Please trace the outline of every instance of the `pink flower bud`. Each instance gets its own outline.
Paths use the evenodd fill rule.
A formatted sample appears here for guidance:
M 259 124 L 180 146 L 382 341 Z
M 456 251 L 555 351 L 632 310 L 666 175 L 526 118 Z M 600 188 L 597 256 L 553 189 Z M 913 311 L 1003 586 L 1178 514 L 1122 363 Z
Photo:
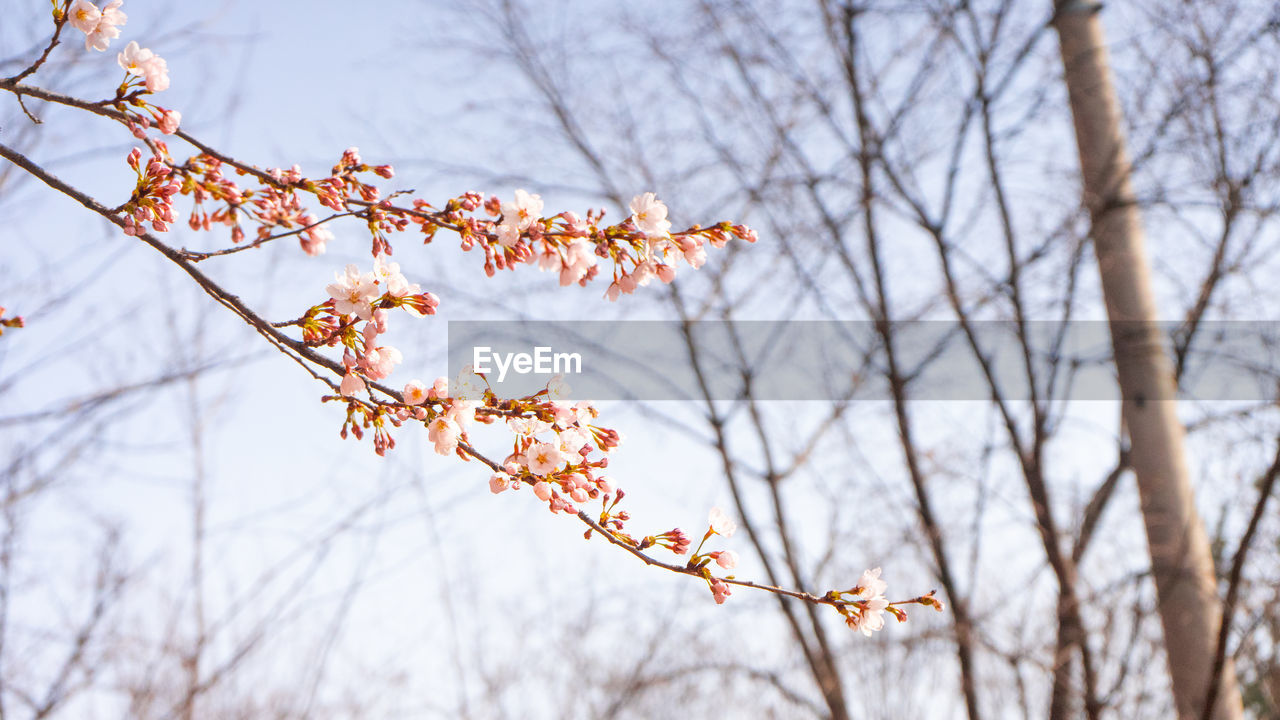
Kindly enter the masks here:
M 712 580 L 711 587 L 716 604 L 723 604 L 725 600 L 732 593 L 729 585 L 720 579 L 717 578 Z
M 158 126 L 162 134 L 170 135 L 176 132 L 179 127 L 182 117 L 180 112 L 176 110 L 165 110 L 160 118 Z
M 365 382 L 357 375 L 353 372 L 348 372 L 343 378 L 339 390 L 342 395 L 347 396 L 352 396 L 365 389 Z

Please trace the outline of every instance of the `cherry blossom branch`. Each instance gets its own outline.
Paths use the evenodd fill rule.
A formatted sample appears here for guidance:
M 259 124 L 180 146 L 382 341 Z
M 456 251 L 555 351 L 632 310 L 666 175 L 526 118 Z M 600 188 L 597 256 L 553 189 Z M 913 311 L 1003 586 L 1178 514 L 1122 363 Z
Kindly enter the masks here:
M 95 101 L 88 101 L 48 90 L 40 87 L 22 83 L 16 78 L 10 78 L 0 79 L 0 89 L 7 90 L 20 98 L 25 96 L 90 112 L 104 117 L 122 122 L 127 121 L 127 116 L 122 112 L 108 106 L 113 100 Z
M 690 552 L 691 540 L 678 528 L 637 539 L 623 531 L 630 513 L 617 507 L 626 494 L 600 472 L 609 460 L 592 453 L 608 453 L 619 444 L 618 432 L 592 424 L 599 412 L 589 404 L 560 401 L 568 387 L 552 387 L 523 398 L 497 399 L 483 376 L 461 374 L 453 393 L 443 377 L 429 388 L 415 379 L 399 392 L 380 383 L 402 359 L 398 350 L 378 344 L 392 310 L 400 308 L 417 317 L 433 314 L 440 301 L 407 280 L 392 261 L 389 235 L 417 226 L 428 244 L 442 228 L 460 235 L 463 250 L 482 249 L 487 274 L 528 264 L 559 271 L 561 284 L 585 284 L 599 274 L 598 257 L 613 261 L 612 281 L 605 295 L 613 301 L 656 278 L 668 284 L 676 275 L 673 257 L 697 269 L 706 259 L 705 243 L 717 248 L 734 238 L 755 242 L 754 231 L 728 222 L 672 232 L 665 205 L 649 192 L 635 197 L 623 222 L 604 226 L 602 210 L 581 218 L 570 211 L 544 218 L 542 198 L 517 189 L 514 203 L 468 191 L 438 209 L 422 200 L 398 206 L 376 186 L 360 178 L 365 172 L 390 180 L 391 166 L 364 164 L 354 148 L 347 150 L 328 176 L 316 181 L 303 176 L 299 168 L 262 170 L 224 154 L 178 129 L 181 113 L 149 104 L 145 96 L 169 87 L 167 63 L 133 41 L 116 58 L 126 74 L 113 99 L 89 102 L 20 83 L 44 62 L 66 22 L 86 33 L 86 47 L 104 51 L 126 20 L 117 0 L 99 9 L 89 0 L 73 0 L 55 8 L 55 35 L 44 55 L 26 72 L 0 82 L 0 89 L 88 111 L 120 122 L 152 152 L 146 162 L 136 147 L 126 159 L 139 178 L 128 201 L 111 209 L 53 175 L 17 151 L 0 143 L 0 156 L 144 242 L 181 268 L 207 293 L 336 394 L 320 398 L 347 404 L 341 437 L 372 432 L 375 451 L 380 455 L 396 445 L 389 428 L 421 421 L 438 453 L 478 461 L 491 469 L 490 490 L 496 493 L 526 485 L 554 513 L 573 514 L 587 526 L 586 539 L 596 532 L 648 565 L 703 579 L 719 604 L 730 595 L 730 586 L 746 587 L 837 609 L 850 626 L 868 635 L 882 627 L 885 611 L 905 621 L 902 605 L 913 604 L 943 609 L 932 592 L 906 601 L 888 602 L 879 568 L 867 571 L 855 587 L 819 595 L 712 574 L 711 563 L 730 571 L 738 561 L 733 550 L 702 550 L 714 536 L 728 538 L 737 526 L 714 508 L 700 543 L 683 566 L 657 559 L 644 550 L 662 546 L 680 556 Z M 291 322 L 270 323 L 194 266 L 200 260 L 229 255 L 285 237 L 297 236 L 304 252 L 317 256 L 333 236 L 323 225 L 344 216 L 363 219 L 373 240 L 374 271 L 363 273 L 352 264 L 326 288 L 330 297 Z M 210 230 L 215 223 L 231 226 L 233 247 L 205 252 L 176 249 L 156 237 L 177 220 L 172 200 L 179 194 L 194 197 L 190 228 Z M 515 433 L 511 453 L 499 463 L 471 446 L 466 429 L 472 422 L 490 424 L 502 420 Z M 152 124 L 201 151 L 184 162 L 173 161 L 166 143 L 147 135 Z M 301 202 L 302 195 L 312 195 L 334 214 L 318 219 Z M 223 174 L 224 167 L 261 183 L 245 189 Z M 242 219 L 257 225 L 256 238 L 246 244 Z M 597 519 L 580 507 L 597 499 L 602 505 Z M 344 354 L 340 363 L 319 351 L 340 346 Z M 301 341 L 283 332 L 289 326 L 301 329 Z M 551 432 L 553 442 L 538 440 L 538 434 Z
M 213 251 L 192 251 L 184 248 L 178 251 L 187 259 L 193 262 L 200 262 L 209 258 L 226 256 L 261 247 L 267 243 L 288 237 L 297 237 L 325 224 L 344 217 L 353 217 L 359 214 L 355 212 L 346 212 L 332 215 L 301 227 L 260 238 L 245 244 Z M 285 323 L 283 324 L 272 324 L 277 327 L 287 326 L 294 323 Z
M 142 233 L 136 237 L 177 265 L 193 279 L 208 295 L 240 317 L 256 331 L 283 352 L 298 361 L 302 358 L 337 373 L 343 372 L 341 366 L 277 330 L 242 303 L 238 297 L 229 293 L 186 259 L 181 252 L 162 242 L 149 233 Z M 53 189 L 75 200 L 85 207 L 123 229 L 126 222 L 99 202 L 53 175 L 12 148 L 0 143 L 0 156 L 21 168 Z M 336 390 L 335 383 L 311 369 L 307 368 L 315 378 L 327 383 Z
M 796 599 L 810 604 L 831 606 L 848 618 L 852 614 L 859 622 L 868 617 L 866 610 L 887 609 L 901 621 L 906 620 L 906 613 L 900 607 L 907 605 L 918 605 L 943 610 L 943 604 L 935 598 L 935 591 L 909 600 L 886 602 L 878 606 L 874 598 L 883 592 L 883 583 L 879 579 L 879 568 L 869 572 L 858 586 L 844 592 L 832 591 L 820 596 L 809 593 L 727 576 L 719 578 L 711 577 L 706 563 L 700 563 L 697 554 L 683 566 L 663 561 L 641 550 L 633 541 L 605 527 L 583 509 L 574 515 L 589 529 L 585 536 L 589 538 L 592 532 L 600 534 L 610 543 L 622 549 L 648 566 L 706 580 L 714 585 L 720 583 L 753 589 Z M 487 466 L 495 472 L 503 472 L 503 467 L 465 443 L 459 443 L 459 449 Z M 708 530 L 707 539 L 713 534 L 733 535 L 732 527 L 727 530 Z M 719 603 L 730 593 L 726 588 L 715 593 Z M 849 597 L 869 594 L 870 598 L 852 601 Z M 882 585 L 876 592 L 877 582 Z M 718 511 L 713 510 L 713 519 Z
M 621 548 L 647 565 L 707 581 L 719 602 L 729 595 L 729 585 L 777 594 L 817 605 L 828 605 L 840 612 L 852 626 L 863 629 L 867 634 L 883 625 L 876 612 L 887 611 L 904 620 L 902 605 L 913 604 L 942 609 L 932 593 L 908 600 L 890 602 L 883 598 L 878 572 L 853 588 L 843 591 L 831 591 L 821 596 L 799 590 L 792 590 L 733 577 L 714 577 L 709 570 L 710 561 L 719 561 L 726 550 L 700 555 L 697 551 L 685 565 L 662 561 L 643 551 L 644 546 L 664 546 L 681 553 L 688 545 L 679 529 L 637 541 L 614 528 L 607 527 L 584 510 L 578 510 L 574 515 L 588 527 L 587 537 L 597 532 L 613 545 Z M 315 370 L 308 362 L 339 375 L 348 375 L 344 366 L 317 352 L 305 342 L 295 340 L 264 319 L 198 269 L 183 251 L 171 247 L 148 232 L 140 232 L 136 236 L 182 269 L 209 295 L 241 318 L 268 341 L 333 390 L 340 390 L 339 384 Z M 128 227 L 127 221 L 109 208 L 48 172 L 17 151 L 0 143 L 0 155 L 48 185 L 123 229 Z M 403 399 L 403 394 L 370 379 L 366 385 L 394 401 L 390 403 L 344 397 L 347 402 L 380 411 Z M 456 448 L 460 455 L 479 461 L 497 474 L 509 470 L 465 442 L 457 442 Z M 520 417 L 518 413 L 480 407 L 481 412 L 494 416 Z M 520 482 L 536 487 L 540 481 L 527 474 Z M 714 534 L 732 534 L 709 530 L 703 542 Z M 873 619 L 879 621 L 873 625 L 866 624 Z

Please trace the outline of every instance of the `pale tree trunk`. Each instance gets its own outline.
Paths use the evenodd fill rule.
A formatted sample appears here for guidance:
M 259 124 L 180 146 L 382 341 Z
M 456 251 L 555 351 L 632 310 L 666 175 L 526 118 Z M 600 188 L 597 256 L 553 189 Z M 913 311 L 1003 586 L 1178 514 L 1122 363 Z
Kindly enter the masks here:
M 1174 698 L 1180 719 L 1201 718 L 1212 667 L 1221 615 L 1208 539 L 1194 504 L 1185 454 L 1183 429 L 1176 415 L 1175 389 L 1171 365 L 1155 323 L 1157 317 L 1139 212 L 1130 183 L 1131 168 L 1097 6 L 1083 0 L 1058 0 L 1054 25 L 1058 32 L 1082 170 L 1085 203 L 1092 217 L 1092 235 L 1112 337 L 1125 420 L 1131 441 L 1131 465 L 1137 478 L 1157 593 Z M 1242 702 L 1230 662 L 1223 673 L 1214 720 L 1239 720 L 1242 716 Z

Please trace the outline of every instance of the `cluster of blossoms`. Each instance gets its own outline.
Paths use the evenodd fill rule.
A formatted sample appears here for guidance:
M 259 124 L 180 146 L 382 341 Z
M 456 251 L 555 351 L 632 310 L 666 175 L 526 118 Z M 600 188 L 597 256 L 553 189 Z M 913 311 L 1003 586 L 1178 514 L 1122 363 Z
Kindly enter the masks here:
M 153 93 L 167 90 L 170 84 L 167 61 L 147 48 L 143 48 L 135 41 L 131 41 L 117 56 L 118 65 L 126 71 L 126 80 L 118 87 L 114 106 L 121 112 L 126 123 L 137 137 L 145 139 L 145 130 L 154 123 L 163 134 L 174 134 L 181 123 L 181 112 L 150 105 L 140 97 L 144 93 Z M 100 10 L 91 0 L 74 0 L 62 20 L 86 34 L 86 49 L 104 51 L 108 48 L 110 41 L 120 36 L 120 28 L 127 22 L 127 16 L 120 8 L 124 0 L 112 0 Z
M 667 207 L 651 191 L 635 196 L 629 204 L 631 215 L 621 224 L 601 229 L 599 225 L 604 212 L 588 212 L 586 220 L 569 211 L 546 219 L 542 217 L 543 202 L 540 196 L 518 189 L 513 202 L 504 202 L 493 196 L 483 204 L 487 213 L 500 218 L 492 228 L 496 242 L 485 244 L 486 272 L 492 275 L 496 269 L 511 268 L 520 263 L 537 263 L 541 270 L 559 270 L 561 285 L 584 284 L 598 274 L 597 258 L 611 258 L 614 262 L 613 277 L 605 296 L 612 301 L 648 284 L 654 277 L 668 284 L 677 276 L 673 259 L 682 259 L 693 268 L 701 267 L 706 258 L 705 243 L 720 248 L 733 236 L 754 243 L 757 235 L 746 226 L 722 223 L 710 228 L 695 227 L 672 235 Z M 484 227 L 473 224 L 463 233 L 465 249 L 471 249 L 467 237 L 484 233 Z M 479 194 L 469 194 L 470 206 L 478 204 Z
M 882 568 L 878 567 L 864 572 L 858 585 L 850 591 L 851 595 L 858 597 L 854 604 L 847 605 L 842 613 L 849 627 L 860 631 L 868 637 L 875 631 L 882 629 L 884 625 L 884 613 L 890 606 L 884 594 L 888 584 L 880 578 Z
M 661 546 L 680 556 L 687 554 L 692 544 L 679 528 L 637 539 L 627 534 L 624 527 L 631 514 L 617 507 L 626 494 L 603 472 L 608 465 L 608 456 L 622 441 L 617 431 L 593 425 L 599 413 L 589 402 L 568 402 L 568 387 L 559 376 L 551 381 L 543 392 L 516 400 L 499 400 L 468 366 L 457 376 L 453 398 L 447 378 L 438 378 L 429 389 L 418 379 L 407 384 L 400 395 L 405 406 L 398 411 L 397 420 L 417 419 L 426 423 L 429 438 L 438 454 L 469 457 L 459 449 L 473 423 L 492 424 L 501 419 L 515 437 L 512 450 L 490 477 L 489 490 L 496 495 L 529 484 L 535 497 L 553 513 L 578 514 L 584 504 L 599 500 L 601 506 L 596 526 L 614 539 L 639 551 Z M 737 524 L 718 508 L 712 508 L 703 540 L 685 565 L 689 572 L 705 578 L 716 602 L 722 604 L 731 593 L 730 583 L 711 574 L 711 562 L 728 571 L 736 567 L 739 558 L 733 550 L 701 551 L 711 536 L 732 537 Z
M 177 220 L 171 199 L 181 190 L 181 183 L 160 155 L 152 155 L 144 169 L 141 165 L 141 151 L 134 147 L 126 160 L 139 177 L 130 200 L 120 208 L 124 215 L 124 230 L 127 235 L 137 235 L 145 230 L 145 225 L 149 223 L 156 232 L 166 232 L 171 224 Z M 161 152 L 165 152 L 164 143 L 157 143 Z
M 355 148 L 349 148 L 327 178 L 316 181 L 305 178 L 297 164 L 288 169 L 259 170 L 242 166 L 207 153 L 195 155 L 181 164 L 172 164 L 173 170 L 183 178 L 182 194 L 192 196 L 194 202 L 188 223 L 193 230 L 211 230 L 214 225 L 229 226 L 232 243 L 239 244 L 246 240 L 245 221 L 257 225 L 251 247 L 282 237 L 296 235 L 303 251 L 312 256 L 323 254 L 334 237 L 325 224 L 330 219 L 321 219 L 304 205 L 305 196 L 312 193 L 323 206 L 364 217 L 374 238 L 373 255 L 389 255 L 392 250 L 385 233 L 405 229 L 410 221 L 390 214 L 371 203 L 381 195 L 376 186 L 358 179 L 360 173 L 371 173 L 384 178 L 392 177 L 392 169 L 386 165 L 372 166 L 362 163 Z M 228 169 L 240 176 L 251 176 L 259 181 L 256 186 L 243 187 L 226 174 Z M 353 212 L 346 206 L 351 202 L 362 202 L 365 206 Z M 189 253 L 193 259 L 204 259 L 197 253 Z
M 130 199 L 114 211 L 128 235 L 167 231 L 176 220 L 173 197 L 187 194 L 195 201 L 188 223 L 194 231 L 229 226 L 233 247 L 205 253 L 178 251 L 184 262 L 196 262 L 293 235 L 308 255 L 321 255 L 335 237 L 324 224 L 343 215 L 361 218 L 372 238 L 373 271 L 349 265 L 325 288 L 329 297 L 292 322 L 254 326 L 301 362 L 334 371 L 338 394 L 323 399 L 347 404 L 341 437 L 372 431 L 379 456 L 396 445 L 389 428 L 421 422 L 438 454 L 478 460 L 490 466 L 489 488 L 495 495 L 527 485 L 550 512 L 576 515 L 595 531 L 651 561 L 644 551 L 659 546 L 688 559 L 684 566 L 659 565 L 704 579 L 718 605 L 731 596 L 731 586 L 762 586 L 712 574 L 712 564 L 729 572 L 738 566 L 738 555 L 730 549 L 702 551 L 713 536 L 730 539 L 737 525 L 716 507 L 697 549 L 679 528 L 637 538 L 625 531 L 631 514 L 618 508 L 625 495 L 604 472 L 622 437 L 615 431 L 594 424 L 600 413 L 588 402 L 570 402 L 567 387 L 558 379 L 536 394 L 518 399 L 498 399 L 483 377 L 466 368 L 453 385 L 441 377 L 430 386 L 413 379 L 399 393 L 381 384 L 404 359 L 398 349 L 382 343 L 392 310 L 400 307 L 415 318 L 434 314 L 440 300 L 407 280 L 391 257 L 391 235 L 418 227 L 425 245 L 442 229 L 458 234 L 463 251 L 482 250 L 486 275 L 528 264 L 558 273 L 560 285 L 585 284 L 602 274 L 601 261 L 612 261 L 611 280 L 604 294 L 611 302 L 657 279 L 670 284 L 681 260 L 696 270 L 707 261 L 707 245 L 718 249 L 734 238 L 755 243 L 756 233 L 743 225 L 725 222 L 673 232 L 666 205 L 651 191 L 633 197 L 625 220 L 606 226 L 603 210 L 545 216 L 543 199 L 520 188 L 509 202 L 473 191 L 449 200 L 439 209 L 420 199 L 400 206 L 364 177 L 393 178 L 391 166 L 365 164 L 355 148 L 348 149 L 326 177 L 308 180 L 299 168 L 261 170 L 203 148 L 203 152 L 177 164 L 163 142 L 149 138 L 146 131 L 154 125 L 165 135 L 177 133 L 181 113 L 149 104 L 143 96 L 169 88 L 168 64 L 151 50 L 131 41 L 116 58 L 126 75 L 113 100 L 97 104 L 102 113 L 121 121 L 152 150 L 144 166 L 141 149 L 132 149 L 126 161 L 139 177 Z M 889 603 L 878 568 L 866 571 L 857 587 L 819 597 L 775 588 L 766 589 L 835 607 L 851 627 L 868 635 L 884 626 L 884 612 L 906 619 L 899 605 L 919 604 L 942 609 L 932 593 L 906 602 Z M 126 20 L 121 0 L 112 0 L 100 10 L 91 0 L 62 0 L 53 13 L 60 31 L 65 22 L 85 33 L 87 49 L 105 51 Z M 468 433 L 477 425 L 504 425 L 513 435 L 510 451 L 499 464 L 473 449 Z M 334 214 L 322 219 L 306 208 L 308 194 Z M 315 353 L 318 348 L 343 346 L 341 363 Z M 0 307 L 0 328 L 22 326 L 22 317 L 4 318 Z M 276 331 L 289 326 L 301 330 L 301 343 Z M 257 182 L 243 188 L 224 169 Z M 245 222 L 257 224 L 254 240 L 246 244 Z M 586 515 L 585 505 L 600 502 L 598 517 Z
M 672 234 L 666 206 L 651 191 L 636 196 L 630 203 L 631 214 L 621 223 L 603 226 L 604 211 L 588 211 L 585 219 L 570 210 L 545 218 L 541 196 L 519 189 L 510 203 L 472 191 L 447 201 L 441 210 L 418 198 L 408 207 L 396 205 L 360 175 L 368 173 L 387 180 L 395 175 L 391 166 L 364 164 L 356 148 L 349 148 L 327 176 L 317 179 L 305 178 L 300 168 L 260 170 L 205 152 L 178 165 L 164 153 L 156 152 L 181 179 L 180 192 L 195 200 L 189 223 L 192 228 L 210 230 L 215 223 L 230 226 L 233 244 L 246 240 L 245 219 L 258 225 L 252 246 L 295 234 L 303 250 L 312 256 L 324 253 L 333 236 L 305 205 L 303 196 L 309 194 L 329 210 L 363 219 L 371 236 L 373 256 L 392 254 L 391 234 L 417 226 L 428 244 L 442 228 L 459 234 L 462 250 L 482 249 L 486 274 L 531 263 L 544 271 L 558 271 L 560 285 L 585 284 L 600 275 L 599 260 L 612 260 L 612 280 L 604 295 L 611 301 L 657 279 L 670 283 L 676 276 L 676 261 L 682 260 L 696 269 L 706 261 L 706 246 L 723 247 L 732 237 L 755 243 L 756 233 L 744 225 L 722 222 L 707 228 L 697 225 Z M 140 136 L 153 119 L 163 132 L 175 131 L 179 113 L 142 104 L 150 116 L 124 111 L 132 130 Z M 253 176 L 257 187 L 242 187 L 222 171 L 229 163 L 240 176 Z M 191 259 L 204 259 L 198 253 L 187 253 Z M 125 107 L 124 98 L 117 98 L 117 106 Z
M 426 422 L 430 441 L 441 456 L 458 453 L 460 443 L 468 442 L 467 431 L 473 423 L 493 424 L 501 420 L 513 434 L 512 450 L 490 478 L 490 490 L 496 494 L 528 484 L 552 512 L 577 513 L 574 504 L 612 495 L 615 486 L 607 476 L 597 474 L 608 465 L 607 457 L 593 457 L 593 452 L 609 453 L 621 443 L 618 432 L 591 424 L 599 413 L 590 403 L 565 401 L 567 386 L 558 378 L 547 384 L 548 388 L 532 396 L 516 399 L 498 399 L 470 366 L 461 371 L 451 389 L 447 378 L 438 378 L 430 388 L 417 379 L 408 383 L 400 394 L 405 407 L 399 419 L 415 418 Z
M 304 341 L 312 345 L 344 345 L 342 363 L 345 373 L 340 384 L 340 394 L 350 397 L 367 389 L 366 380 L 378 381 L 387 378 L 402 359 L 402 354 L 394 347 L 380 344 L 379 337 L 388 331 L 389 311 L 400 307 L 415 318 L 433 314 L 440 301 L 431 293 L 422 291 L 421 286 L 409 282 L 401 272 L 399 265 L 384 255 L 375 256 L 373 271 L 362 273 L 356 265 L 348 265 L 344 272 L 335 274 L 335 281 L 327 286 L 328 301 L 312 308 L 297 322 L 303 329 Z M 375 433 L 378 452 L 395 445 L 388 434 Z M 353 408 L 347 418 L 352 419 Z
M 576 514 L 580 505 L 596 499 L 621 498 L 616 496 L 614 483 L 609 477 L 599 473 L 608 466 L 608 458 L 603 456 L 620 446 L 620 436 L 616 431 L 591 425 L 599 413 L 590 403 L 553 399 L 557 394 L 554 382 L 545 397 L 528 398 L 520 415 L 507 417 L 505 422 L 514 437 L 512 450 L 502 464 L 502 469 L 491 476 L 490 489 L 496 493 L 530 483 L 536 498 L 548 504 L 549 511 Z
M 737 527 L 736 523 L 718 508 L 712 508 L 708 520 L 709 526 L 703 537 L 702 541 L 690 561 L 690 566 L 700 569 L 702 576 L 707 582 L 716 604 L 723 604 L 731 592 L 729 584 L 723 579 L 714 577 L 709 570 L 709 564 L 713 561 L 720 567 L 729 571 L 737 567 L 738 555 L 732 550 L 724 550 L 701 553 L 702 546 L 713 536 L 717 535 L 727 539 L 733 535 Z
M 917 604 L 943 611 L 943 603 L 936 599 L 934 592 L 907 601 L 892 603 L 884 596 L 888 584 L 880 578 L 881 571 L 878 567 L 864 572 L 858 584 L 849 590 L 841 592 L 832 590 L 824 598 L 836 607 L 849 627 L 868 636 L 884 627 L 884 613 L 889 612 L 900 622 L 905 622 L 907 618 L 906 612 L 899 606 L 909 604 Z
M 67 21 L 75 28 L 85 33 L 86 37 L 85 45 L 87 50 L 105 51 L 111 40 L 120 36 L 120 28 L 127 20 L 127 15 L 119 9 L 123 5 L 123 0 L 111 0 L 102 10 L 88 0 L 75 0 L 68 10 Z
M 418 383 L 412 384 L 394 404 L 355 397 L 370 390 L 369 383 L 386 379 L 403 359 L 400 350 L 381 343 L 381 336 L 388 331 L 391 311 L 399 307 L 414 318 L 435 314 L 439 299 L 404 277 L 399 265 L 384 255 L 377 255 L 372 272 L 362 272 L 354 263 L 335 275 L 335 281 L 325 288 L 330 299 L 309 309 L 301 318 L 286 324 L 301 327 L 304 344 L 313 347 L 344 347 L 341 364 L 343 375 L 338 387 L 340 395 L 325 400 L 346 399 L 349 409 L 340 435 L 346 437 L 349 430 L 358 438 L 363 438 L 364 430 L 373 428 L 375 451 L 380 455 L 396 446 L 387 426 L 397 426 L 410 417 L 425 421 L 433 419 L 420 406 L 430 393 Z

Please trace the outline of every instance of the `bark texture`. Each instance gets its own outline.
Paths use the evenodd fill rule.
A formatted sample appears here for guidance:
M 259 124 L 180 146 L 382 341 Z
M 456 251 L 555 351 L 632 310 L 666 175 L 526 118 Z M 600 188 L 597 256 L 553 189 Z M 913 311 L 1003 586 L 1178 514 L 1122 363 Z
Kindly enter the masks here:
M 1076 0 L 1058 3 L 1055 17 L 1083 177 L 1084 200 L 1092 219 L 1092 235 L 1111 332 L 1123 404 L 1123 415 L 1131 440 L 1130 459 L 1138 484 L 1178 718 L 1201 718 L 1208 688 L 1221 615 L 1209 542 L 1194 502 L 1184 448 L 1184 430 L 1176 414 L 1174 372 L 1159 329 L 1140 214 L 1131 187 L 1131 167 L 1097 5 Z M 1233 669 L 1228 662 L 1223 673 L 1213 720 L 1239 720 L 1244 712 Z

